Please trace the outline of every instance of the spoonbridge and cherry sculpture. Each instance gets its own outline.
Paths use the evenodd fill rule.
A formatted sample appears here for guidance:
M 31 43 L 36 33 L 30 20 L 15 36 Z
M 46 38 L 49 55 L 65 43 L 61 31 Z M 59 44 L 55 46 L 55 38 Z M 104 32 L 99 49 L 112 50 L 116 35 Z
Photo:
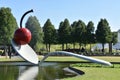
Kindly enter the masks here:
M 31 63 L 37 65 L 35 64 L 39 64 L 39 61 L 38 57 L 36 53 L 28 44 L 30 42 L 31 38 L 31 33 L 27 28 L 23 28 L 22 25 L 23 18 L 29 13 L 33 12 L 33 10 L 30 10 L 26 12 L 22 17 L 20 23 L 20 28 L 19 28 L 15 31 L 13 39 L 12 38 L 11 43 L 15 51 L 25 60 Z M 102 60 L 86 56 L 77 54 L 71 52 L 61 51 L 58 51 L 54 52 L 48 53 L 48 55 L 44 56 L 42 60 L 40 62 L 41 63 L 48 57 L 53 54 L 65 54 L 79 58 L 93 62 L 105 65 L 111 66 L 112 64 L 109 62 Z

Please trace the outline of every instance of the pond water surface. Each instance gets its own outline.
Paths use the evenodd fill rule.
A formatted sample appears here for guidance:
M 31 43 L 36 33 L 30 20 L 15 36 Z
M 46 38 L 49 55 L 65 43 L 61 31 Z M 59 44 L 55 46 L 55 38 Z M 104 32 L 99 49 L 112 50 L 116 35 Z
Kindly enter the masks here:
M 57 63 L 45 62 L 41 64 L 38 66 L 34 66 L 26 62 L 15 62 L 13 63 L 0 63 L 0 80 L 59 80 L 63 78 L 76 76 L 76 75 L 65 71 L 62 69 L 69 66 L 69 64 L 65 63 Z

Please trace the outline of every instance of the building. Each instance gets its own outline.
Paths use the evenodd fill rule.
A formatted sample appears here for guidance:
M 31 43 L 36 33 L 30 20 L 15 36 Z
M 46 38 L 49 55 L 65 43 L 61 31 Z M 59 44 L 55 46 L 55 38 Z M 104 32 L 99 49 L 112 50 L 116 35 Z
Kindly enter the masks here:
M 118 42 L 120 42 L 120 30 L 118 30 Z
M 118 41 L 114 46 L 113 44 L 113 49 L 120 50 L 120 29 L 117 31 L 118 35 L 117 37 Z

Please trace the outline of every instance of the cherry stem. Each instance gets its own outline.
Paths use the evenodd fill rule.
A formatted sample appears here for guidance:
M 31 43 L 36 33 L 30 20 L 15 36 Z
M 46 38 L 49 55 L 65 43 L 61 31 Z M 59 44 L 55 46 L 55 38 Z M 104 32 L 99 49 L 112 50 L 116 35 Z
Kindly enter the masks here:
M 33 12 L 33 9 L 30 10 L 23 14 L 23 15 L 20 21 L 20 28 L 22 28 L 22 22 L 24 17 L 29 13 Z

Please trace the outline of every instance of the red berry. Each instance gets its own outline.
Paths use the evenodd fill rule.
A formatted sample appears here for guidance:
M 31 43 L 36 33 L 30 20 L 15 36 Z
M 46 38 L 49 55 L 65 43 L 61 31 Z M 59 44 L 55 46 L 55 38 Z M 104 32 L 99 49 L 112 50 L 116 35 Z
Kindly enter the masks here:
M 20 28 L 16 30 L 14 34 L 14 40 L 18 45 L 22 45 L 27 44 L 30 42 L 31 38 L 31 32 L 26 28 Z

